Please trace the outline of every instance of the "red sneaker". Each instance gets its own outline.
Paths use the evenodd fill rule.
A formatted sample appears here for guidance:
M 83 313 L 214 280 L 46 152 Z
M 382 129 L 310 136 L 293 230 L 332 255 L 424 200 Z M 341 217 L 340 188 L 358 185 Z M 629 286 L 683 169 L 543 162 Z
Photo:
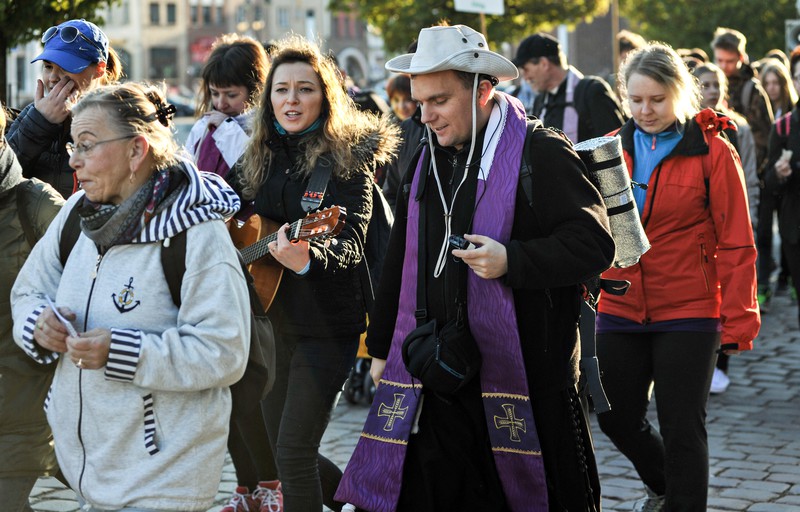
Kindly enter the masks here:
M 259 512 L 259 502 L 255 497 L 255 492 L 252 496 L 247 487 L 239 486 L 235 490 L 228 504 L 222 508 L 221 512 Z
M 283 499 L 280 481 L 276 480 L 270 481 L 263 481 L 259 483 L 256 489 L 253 493 L 253 498 L 260 500 L 260 507 L 259 512 L 283 512 Z

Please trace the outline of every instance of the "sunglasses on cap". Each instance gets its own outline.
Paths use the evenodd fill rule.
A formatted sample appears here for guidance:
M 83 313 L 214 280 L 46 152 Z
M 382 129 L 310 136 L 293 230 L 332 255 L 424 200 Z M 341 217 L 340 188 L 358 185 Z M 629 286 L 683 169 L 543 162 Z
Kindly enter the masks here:
M 63 42 L 68 43 L 73 43 L 79 36 L 89 43 L 101 52 L 101 56 L 106 51 L 96 42 L 87 37 L 74 26 L 68 26 L 61 28 L 57 26 L 52 26 L 45 31 L 40 42 L 46 43 L 58 34 Z

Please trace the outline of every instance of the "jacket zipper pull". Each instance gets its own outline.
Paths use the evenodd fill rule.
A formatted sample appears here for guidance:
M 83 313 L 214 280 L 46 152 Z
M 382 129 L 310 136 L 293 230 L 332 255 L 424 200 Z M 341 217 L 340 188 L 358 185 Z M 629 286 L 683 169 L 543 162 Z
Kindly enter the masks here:
M 91 278 L 94 279 L 96 278 L 99 268 L 100 263 L 102 259 L 102 254 L 98 254 L 95 267 L 92 273 Z
M 656 137 L 654 134 L 652 137 L 651 150 L 655 150 L 656 148 Z

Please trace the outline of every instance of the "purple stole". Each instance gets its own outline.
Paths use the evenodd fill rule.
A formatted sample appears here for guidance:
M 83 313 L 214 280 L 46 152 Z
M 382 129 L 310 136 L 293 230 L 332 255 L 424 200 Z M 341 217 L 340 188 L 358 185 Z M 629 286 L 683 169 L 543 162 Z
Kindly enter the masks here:
M 213 133 L 216 129 L 216 126 L 210 126 L 207 131 L 206 135 L 199 144 L 199 148 L 197 152 L 196 163 L 199 170 L 211 172 L 219 175 L 225 179 L 230 170 L 213 137 Z
M 530 400 L 521 349 L 512 291 L 498 280 L 485 280 L 468 271 L 467 302 L 470 328 L 480 348 L 483 360 L 480 375 L 484 411 L 495 462 L 508 504 L 512 511 L 548 511 L 548 505 L 544 466 Z M 415 328 L 419 204 L 415 199 L 419 183 L 427 174 L 423 169 L 424 152 L 418 161 L 411 188 L 406 231 L 406 243 L 398 315 L 386 367 L 359 441 L 345 471 L 335 498 L 371 512 L 392 512 L 396 510 L 401 487 L 405 452 L 416 414 L 422 385 L 412 380 L 403 363 L 400 351 L 405 336 Z M 525 109 L 517 99 L 498 92 L 508 106 L 506 121 L 501 133 L 490 169 L 488 181 L 478 180 L 477 199 L 473 232 L 488 236 L 504 244 L 509 241 L 513 222 L 520 163 L 526 130 Z

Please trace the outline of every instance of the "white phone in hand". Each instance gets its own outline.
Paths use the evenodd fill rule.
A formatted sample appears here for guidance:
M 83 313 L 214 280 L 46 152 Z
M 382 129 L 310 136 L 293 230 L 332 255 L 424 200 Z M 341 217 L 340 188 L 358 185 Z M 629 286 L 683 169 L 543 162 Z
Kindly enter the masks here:
M 78 333 L 74 327 L 59 311 L 56 307 L 52 300 L 47 296 L 47 300 L 48 304 L 53 311 L 56 316 L 59 320 L 65 327 L 70 335 L 70 336 L 74 337 L 78 337 Z

